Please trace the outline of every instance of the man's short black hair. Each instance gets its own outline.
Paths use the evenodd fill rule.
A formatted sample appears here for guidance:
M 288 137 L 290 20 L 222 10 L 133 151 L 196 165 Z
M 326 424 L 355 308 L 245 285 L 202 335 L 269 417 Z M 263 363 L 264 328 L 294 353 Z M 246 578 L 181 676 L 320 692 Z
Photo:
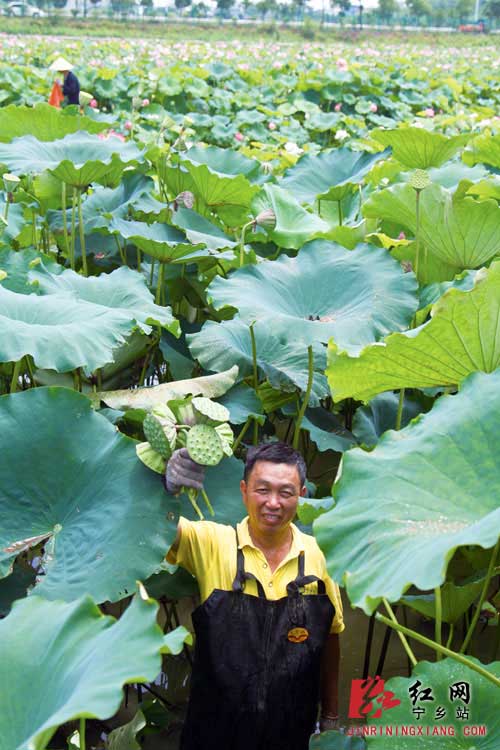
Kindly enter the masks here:
M 247 481 L 248 477 L 257 461 L 266 461 L 278 464 L 286 464 L 296 466 L 299 476 L 301 487 L 304 486 L 306 478 L 306 464 L 301 454 L 289 445 L 283 442 L 273 442 L 262 444 L 248 448 L 245 465 L 244 474 L 244 480 Z

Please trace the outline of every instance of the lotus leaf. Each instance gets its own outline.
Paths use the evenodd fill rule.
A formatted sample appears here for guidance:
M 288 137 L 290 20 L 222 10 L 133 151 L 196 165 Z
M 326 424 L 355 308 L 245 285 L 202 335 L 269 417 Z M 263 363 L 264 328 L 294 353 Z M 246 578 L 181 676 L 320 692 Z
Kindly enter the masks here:
M 352 188 L 361 183 L 364 177 L 376 162 L 386 157 L 391 153 L 389 149 L 379 153 L 371 154 L 364 152 L 357 152 L 345 147 L 323 152 L 316 155 L 307 154 L 301 157 L 295 165 L 286 171 L 279 185 L 291 192 L 298 201 L 312 205 L 316 199 L 335 201 L 341 200 Z
M 146 726 L 146 720 L 141 710 L 138 710 L 132 720 L 125 724 L 111 731 L 107 738 L 107 750 L 142 750 L 136 739 L 136 735 Z
M 266 184 L 252 202 L 252 210 L 255 216 L 266 210 L 272 210 L 277 218 L 274 230 L 268 230 L 269 237 L 280 247 L 298 249 L 307 241 L 311 239 L 316 235 L 328 232 L 330 225 L 314 213 L 309 212 L 301 206 L 291 193 L 276 185 Z
M 9 573 L 14 557 L 24 549 L 45 538 L 44 573 L 34 591 L 50 599 L 61 598 L 69 601 L 89 592 L 97 602 L 117 600 L 132 592 L 137 579 L 144 579 L 155 570 L 175 536 L 175 523 L 166 517 L 165 493 L 162 486 L 135 458 L 135 441 L 120 434 L 108 420 L 92 411 L 88 398 L 73 391 L 57 387 L 36 389 L 0 398 L 0 421 L 3 443 L 0 474 L 0 569 L 5 576 Z M 35 424 L 36 437 L 26 451 L 26 435 L 32 435 Z
M 372 246 L 362 245 L 351 251 L 324 240 L 318 240 L 305 245 L 294 259 L 283 255 L 274 261 L 267 261 L 238 270 L 227 279 L 215 278 L 206 291 L 217 310 L 227 305 L 238 309 L 240 318 L 249 322 L 259 318 L 266 322 L 270 331 L 279 324 L 280 335 L 297 342 L 327 341 L 332 335 L 340 348 L 353 351 L 393 330 L 404 330 L 409 324 L 417 305 L 415 278 L 413 274 L 405 274 L 398 263 L 383 250 Z
M 366 741 L 368 750 L 387 750 L 388 745 L 392 750 L 413 750 L 417 744 L 420 750 L 435 750 L 436 746 L 441 750 L 495 750 L 498 745 L 498 739 L 500 732 L 500 717 L 491 682 L 476 672 L 450 658 L 435 663 L 424 661 L 418 663 L 413 670 L 410 678 L 394 677 L 385 683 L 385 690 L 390 691 L 402 702 L 387 712 L 384 711 L 379 719 L 369 719 L 369 724 L 376 728 L 376 734 L 367 737 Z M 384 729 L 384 724 L 401 725 L 415 724 L 412 704 L 409 689 L 417 680 L 423 686 L 430 686 L 434 700 L 429 704 L 422 704 L 428 708 L 417 723 L 422 726 L 422 736 L 418 737 L 411 736 L 387 738 Z M 450 686 L 460 682 L 468 682 L 470 687 L 470 702 L 468 706 L 459 699 L 450 700 Z M 435 720 L 435 710 L 439 705 L 446 709 L 446 717 L 441 721 L 448 726 L 453 727 L 453 734 L 440 735 L 440 722 Z M 487 731 L 484 736 L 464 735 L 464 727 L 485 725 Z M 468 657 L 472 661 L 494 675 L 500 676 L 500 662 L 483 665 L 476 659 Z M 457 718 L 458 707 L 468 708 L 469 720 Z M 438 734 L 433 736 L 433 730 Z
M 104 233 L 119 235 L 134 244 L 144 252 L 163 263 L 190 263 L 206 257 L 210 257 L 211 253 L 203 244 L 192 245 L 186 238 L 185 234 L 174 227 L 167 224 L 157 222 L 152 224 L 115 218 L 99 230 Z
M 181 335 L 179 323 L 172 315 L 170 308 L 156 305 L 142 275 L 126 267 L 121 267 L 108 274 L 102 274 L 97 277 L 84 277 L 68 269 L 56 275 L 47 271 L 43 265 L 39 265 L 29 273 L 29 278 L 43 295 L 49 295 L 65 292 L 74 295 L 77 299 L 100 305 L 105 308 L 120 310 L 133 317 L 142 331 L 149 335 L 153 325 L 159 325 L 177 336 Z
M 229 420 L 231 424 L 238 425 L 244 424 L 248 418 L 253 417 L 261 426 L 265 421 L 265 417 L 262 411 L 262 406 L 253 389 L 242 383 L 235 386 L 219 399 L 219 402 L 225 406 L 229 411 Z
M 205 164 L 211 171 L 220 175 L 233 176 L 243 175 L 252 182 L 259 177 L 260 171 L 260 164 L 257 160 L 248 158 L 242 154 L 231 149 L 223 149 L 212 146 L 207 147 L 191 147 L 183 156 L 183 160 L 187 160 L 193 164 Z
M 7 240 L 18 240 L 26 224 L 24 216 L 24 205 L 15 203 L 9 205 L 8 217 L 6 223 L 2 222 L 0 224 L 0 239 Z M 0 216 L 5 217 L 6 202 L 4 196 L 0 194 Z
M 9 142 L 15 138 L 27 135 L 33 135 L 40 141 L 52 141 L 62 138 L 68 134 L 78 131 L 86 131 L 90 133 L 98 133 L 109 128 L 109 124 L 96 121 L 88 117 L 80 115 L 76 116 L 68 114 L 65 110 L 57 109 L 46 103 L 38 103 L 34 107 L 9 105 L 0 109 L 0 142 Z
M 147 388 L 139 388 L 132 391 L 128 389 L 113 391 L 101 391 L 96 395 L 111 408 L 120 410 L 133 409 L 142 409 L 149 411 L 154 407 L 174 399 L 183 398 L 188 395 L 202 395 L 212 399 L 222 395 L 234 385 L 238 377 L 238 367 L 235 365 L 223 372 L 211 375 L 185 380 L 176 381 Z
M 126 166 L 132 164 L 136 164 L 144 158 L 134 143 L 125 143 L 113 136 L 103 140 L 96 135 L 80 131 L 67 135 L 61 139 L 49 142 L 40 141 L 32 135 L 28 135 L 16 138 L 9 144 L 0 144 L 0 163 L 7 165 L 11 173 L 23 175 L 38 174 L 48 169 L 57 177 L 69 185 L 82 189 L 95 182 L 108 185 L 118 182 Z
M 393 393 L 387 392 L 375 396 L 368 405 L 357 409 L 353 419 L 353 432 L 362 444 L 366 447 L 374 447 L 382 435 L 387 430 L 395 428 L 399 403 L 399 397 Z M 405 396 L 401 416 L 401 427 L 405 427 L 411 420 L 424 410 L 423 406 L 415 399 Z
M 494 546 L 499 536 L 500 518 L 498 495 L 500 488 L 500 458 L 494 448 L 500 410 L 500 369 L 493 374 L 475 373 L 464 382 L 458 395 L 441 397 L 429 413 L 422 415 L 399 432 L 388 431 L 370 454 L 356 447 L 344 454 L 341 474 L 333 488 L 336 507 L 316 520 L 314 527 L 315 534 L 325 554 L 330 575 L 336 580 L 345 584 L 350 601 L 370 615 L 383 597 L 395 602 L 412 583 L 424 592 L 443 584 L 448 563 L 457 547 L 464 545 Z
M 9 616 L 0 622 L 2 656 L 0 664 L 2 712 L 0 716 L 0 749 L 5 750 L 44 750 L 59 725 L 79 717 L 109 718 L 117 711 L 122 700 L 122 685 L 132 682 L 153 682 L 161 668 L 161 652 L 169 650 L 168 644 L 156 622 L 158 604 L 151 599 L 136 595 L 120 619 L 104 616 L 88 595 L 70 603 L 60 601 L 52 602 L 35 595 L 16 602 Z M 27 694 L 37 707 L 37 711 L 26 711 Z M 26 668 L 24 656 L 28 652 L 36 670 Z M 183 628 L 178 628 L 184 640 L 189 633 Z
M 0 362 L 18 362 L 24 355 L 31 354 L 37 367 L 66 372 L 82 366 L 89 373 L 114 360 L 113 350 L 123 343 L 134 327 L 134 316 L 132 312 L 121 309 L 115 309 L 80 300 L 69 294 L 52 294 L 44 296 L 17 294 L 0 286 L 0 326 L 2 330 L 0 341 Z
M 486 164 L 496 169 L 500 169 L 500 134 L 493 135 L 487 134 L 482 134 L 473 139 L 469 147 L 464 153 L 464 161 L 468 164 L 473 165 L 479 163 Z
M 500 252 L 500 237 L 498 231 L 500 219 L 500 208 L 494 200 L 477 201 L 470 197 L 454 200 L 451 193 L 436 185 L 432 185 L 421 192 L 420 203 L 420 236 L 423 249 L 455 269 L 455 274 L 460 270 L 480 267 Z M 363 206 L 363 213 L 366 217 L 384 219 L 407 228 L 415 235 L 416 222 L 415 191 L 408 185 L 398 184 L 372 195 Z
M 309 745 L 309 750 L 366 750 L 366 745 L 365 740 L 361 737 L 349 736 L 336 731 L 328 731 L 320 734 L 312 736 Z
M 421 388 L 441 386 L 456 386 L 473 371 L 491 372 L 500 366 L 500 342 L 498 324 L 500 312 L 500 262 L 495 262 L 492 266 L 477 273 L 473 289 L 467 292 L 451 287 L 432 308 L 430 321 L 404 334 L 395 333 L 388 336 L 385 341 L 366 348 L 356 358 L 344 353 L 339 353 L 335 342 L 331 341 L 329 347 L 327 375 L 334 400 L 339 401 L 349 396 L 367 403 L 377 393 L 400 388 Z
M 236 247 L 238 243 L 231 239 L 220 229 L 207 219 L 194 211 L 186 208 L 178 208 L 173 215 L 172 219 L 172 223 L 181 228 L 185 233 L 189 241 L 194 245 L 203 245 L 212 251 L 228 249 L 232 249 Z
M 450 581 L 446 581 L 441 588 L 441 618 L 443 622 L 454 624 L 461 618 L 479 596 L 484 584 L 484 578 L 477 578 L 471 582 L 460 584 L 455 584 Z M 436 615 L 435 593 L 421 595 L 407 595 L 402 597 L 401 602 L 404 604 L 426 616 L 434 619 Z
M 291 337 L 285 325 L 270 325 L 264 321 L 258 321 L 254 326 L 258 369 L 274 388 L 289 391 L 297 389 L 306 390 L 308 378 L 308 358 L 307 345 Z M 221 322 L 207 321 L 199 333 L 186 336 L 192 356 L 197 358 L 204 368 L 218 372 L 225 370 L 232 363 L 237 363 L 241 378 L 251 374 L 253 370 L 253 360 L 250 330 L 248 325 L 239 319 Z M 314 377 L 311 403 L 315 404 L 327 394 L 327 385 L 323 374 L 325 366 L 325 351 L 321 344 L 316 343 L 314 349 Z
M 439 167 L 450 159 L 466 144 L 470 137 L 469 135 L 463 135 L 448 137 L 421 128 L 411 127 L 402 127 L 397 129 L 387 130 L 378 129 L 371 132 L 370 136 L 383 145 L 392 148 L 392 154 L 395 159 L 405 166 L 411 168 L 427 169 L 431 167 Z
M 340 452 L 347 450 L 357 443 L 355 436 L 348 430 L 344 426 L 340 419 L 323 407 L 316 408 L 307 408 L 301 422 L 301 429 L 309 432 L 311 440 L 316 444 L 319 451 L 322 452 L 330 450 Z M 297 406 L 290 404 L 282 408 L 283 413 L 287 416 L 297 416 Z
M 17 251 L 7 248 L 0 248 L 0 269 L 6 272 L 7 276 L 2 283 L 3 287 L 11 291 L 25 294 L 32 293 L 34 290 L 29 279 L 29 271 L 42 261 L 47 268 L 54 272 L 58 269 L 62 271 L 62 267 L 55 263 L 52 258 L 37 251 L 31 248 L 27 248 L 21 251 Z

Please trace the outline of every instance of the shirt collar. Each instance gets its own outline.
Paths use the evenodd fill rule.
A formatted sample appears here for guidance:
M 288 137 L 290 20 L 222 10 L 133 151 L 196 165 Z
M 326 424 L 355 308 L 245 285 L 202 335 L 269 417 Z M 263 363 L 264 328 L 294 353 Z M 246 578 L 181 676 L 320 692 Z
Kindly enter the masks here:
M 238 546 L 241 549 L 247 546 L 254 549 L 258 549 L 252 541 L 249 530 L 249 518 L 247 515 L 241 522 L 237 524 Z M 290 527 L 292 531 L 292 544 L 286 559 L 290 559 L 298 556 L 300 553 L 305 551 L 304 541 L 301 533 L 295 524 L 291 523 Z

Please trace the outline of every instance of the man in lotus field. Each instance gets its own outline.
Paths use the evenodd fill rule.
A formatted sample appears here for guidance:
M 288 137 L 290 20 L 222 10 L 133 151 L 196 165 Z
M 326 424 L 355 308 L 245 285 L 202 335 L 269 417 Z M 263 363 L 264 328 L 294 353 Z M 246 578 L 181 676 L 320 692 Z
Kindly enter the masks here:
M 212 522 L 180 519 L 176 539 L 168 554 L 168 561 L 181 565 L 197 578 L 202 602 L 192 615 L 196 639 L 190 698 L 181 741 L 181 750 L 307 750 L 321 703 L 320 726 L 321 731 L 338 727 L 338 707 L 339 633 L 344 629 L 340 591 L 327 574 L 325 559 L 314 538 L 301 532 L 292 522 L 296 514 L 299 497 L 306 494 L 304 461 L 300 454 L 284 443 L 269 443 L 249 449 L 240 490 L 248 515 L 236 528 Z M 183 487 L 202 488 L 205 468 L 190 459 L 185 448 L 174 452 L 167 466 L 165 482 L 167 491 L 175 495 Z

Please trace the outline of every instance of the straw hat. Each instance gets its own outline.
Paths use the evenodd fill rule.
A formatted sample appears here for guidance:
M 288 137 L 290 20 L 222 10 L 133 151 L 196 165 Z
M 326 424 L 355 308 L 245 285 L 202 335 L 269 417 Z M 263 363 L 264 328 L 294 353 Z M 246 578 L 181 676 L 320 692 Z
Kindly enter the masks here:
M 74 67 L 72 64 L 62 57 L 60 56 L 50 65 L 49 70 L 58 72 L 71 71 Z

